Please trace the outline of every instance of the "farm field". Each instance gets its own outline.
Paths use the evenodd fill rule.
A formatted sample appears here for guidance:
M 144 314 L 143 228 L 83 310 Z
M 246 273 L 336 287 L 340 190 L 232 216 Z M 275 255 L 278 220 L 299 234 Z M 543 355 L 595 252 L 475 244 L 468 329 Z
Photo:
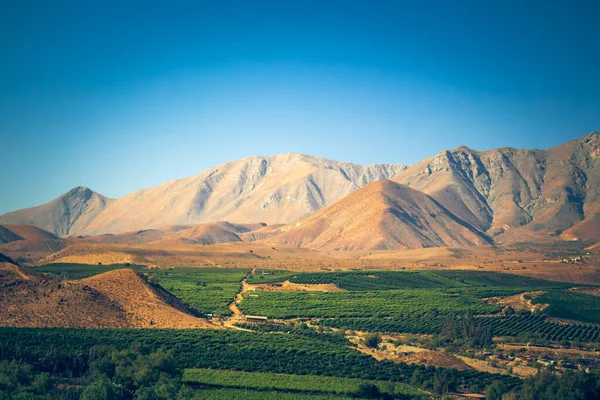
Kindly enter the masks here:
M 96 353 L 132 352 L 142 357 L 151 357 L 155 354 L 168 354 L 178 368 L 170 372 L 188 398 L 198 398 L 316 399 L 369 398 L 368 390 L 399 397 L 412 398 L 433 397 L 457 390 L 482 394 L 493 382 L 501 382 L 505 390 L 516 390 L 528 383 L 506 368 L 478 369 L 469 367 L 457 371 L 442 359 L 417 361 L 419 356 L 404 358 L 390 354 L 376 359 L 374 354 L 386 354 L 386 349 L 404 349 L 402 342 L 380 343 L 379 335 L 425 335 L 421 341 L 431 354 L 448 353 L 477 358 L 495 348 L 492 336 L 506 343 L 526 343 L 557 346 L 590 346 L 600 341 L 600 325 L 593 323 L 598 298 L 568 290 L 574 285 L 487 271 L 346 271 L 307 273 L 240 268 L 204 268 L 184 267 L 148 269 L 142 266 L 58 264 L 35 268 L 60 280 L 83 278 L 124 267 L 135 269 L 150 284 L 159 286 L 198 312 L 225 323 L 225 330 L 130 329 L 0 329 L 0 361 L 17 360 L 35 374 L 51 373 L 57 380 L 92 379 L 88 371 L 94 368 Z M 535 312 L 509 310 L 499 301 L 487 301 L 519 294 L 530 302 L 549 304 Z M 556 321 L 575 302 L 584 305 L 580 313 L 570 314 L 579 323 L 567 323 Z M 344 291 L 326 292 L 310 291 L 311 284 L 340 288 Z M 243 314 L 265 316 L 272 320 L 257 324 L 245 319 Z M 231 305 L 236 297 L 241 316 L 231 318 Z M 288 290 L 280 284 L 285 281 L 299 285 Z M 520 367 L 532 369 L 533 359 Z M 279 285 L 277 290 L 269 291 L 269 285 Z M 490 364 L 480 359 L 481 366 Z
M 236 389 L 204 388 L 206 389 L 198 390 L 197 395 L 203 400 L 230 400 L 234 399 L 247 400 L 328 400 L 351 399 L 361 399 L 361 397 L 353 396 L 316 394 L 304 393 L 295 393 L 276 391 L 265 391 L 242 389 Z
M 404 383 L 429 391 L 434 390 L 434 380 L 444 380 L 449 387 L 465 386 L 480 391 L 496 380 L 502 380 L 509 388 L 520 385 L 520 379 L 502 375 L 495 375 L 471 370 L 460 371 L 376 360 L 353 349 L 348 341 L 339 335 L 290 333 L 285 335 L 255 332 L 195 330 L 125 329 L 42 329 L 0 328 L 0 354 L 3 360 L 16 360 L 31 364 L 32 369 L 40 371 L 57 371 L 77 377 L 93 358 L 101 345 L 121 351 L 132 348 L 147 353 L 162 351 L 171 354 L 178 368 L 195 368 L 300 375 L 313 375 Z
M 267 389 L 281 391 L 306 392 L 342 395 L 350 395 L 360 396 L 361 386 L 371 385 L 375 387 L 381 392 L 389 395 L 410 396 L 414 398 L 426 397 L 425 393 L 411 388 L 403 384 L 390 382 L 321 376 L 306 375 L 273 374 L 258 372 L 245 372 L 221 370 L 195 369 L 186 369 L 181 380 L 186 383 L 191 383 L 221 387 L 244 388 L 248 389 L 261 390 Z
M 243 302 L 238 306 L 243 313 L 254 315 L 263 315 L 273 318 L 287 319 L 292 318 L 339 318 L 362 317 L 397 317 L 414 312 L 463 313 L 471 312 L 477 314 L 494 313 L 500 311 L 502 307 L 482 302 L 472 293 L 463 293 L 459 290 L 421 289 L 406 289 L 368 292 L 359 291 L 351 292 L 319 293 L 315 292 L 261 292 L 249 294 L 245 293 Z
M 273 282 L 280 282 L 286 279 L 293 283 L 304 284 L 326 284 L 333 283 L 340 288 L 351 291 L 364 291 L 379 290 L 432 288 L 497 287 L 542 288 L 568 287 L 570 285 L 532 278 L 500 273 L 473 271 L 359 271 L 337 272 L 296 273 L 281 271 L 275 271 L 265 278 L 261 276 L 253 279 L 250 283 L 260 282 L 264 283 Z
M 233 314 L 227 306 L 232 302 L 241 288 L 241 282 L 249 273 L 250 269 L 222 268 L 195 268 L 177 267 L 152 271 L 152 275 L 156 275 L 158 284 L 200 313 L 224 316 Z
M 600 324 L 600 297 L 582 293 L 578 293 L 571 291 L 560 291 L 553 290 L 544 293 L 532 299 L 532 304 L 547 304 L 549 305 L 545 311 L 550 316 L 558 318 L 575 320 L 589 323 Z
M 146 267 L 141 265 L 122 264 L 96 265 L 68 263 L 54 263 L 30 268 L 29 269 L 34 272 L 51 274 L 54 278 L 62 280 L 73 280 L 86 278 L 106 272 L 118 269 L 129 268 L 139 272 L 146 272 L 150 270 Z
M 541 340 L 560 342 L 565 341 L 572 341 L 600 343 L 600 326 L 593 324 L 566 324 L 554 322 L 546 315 L 519 314 L 514 316 L 486 317 L 474 318 L 482 326 L 489 326 L 495 336 L 508 336 L 522 339 L 526 342 L 535 342 Z M 348 330 L 353 330 L 373 332 L 423 334 L 439 334 L 441 325 L 439 317 L 425 314 L 421 315 L 405 315 L 401 318 L 394 319 L 380 318 L 359 318 L 321 319 L 318 323 L 322 326 Z
M 325 293 L 299 292 L 292 293 L 265 291 L 245 292 L 243 302 L 238 306 L 244 313 L 284 319 L 291 318 L 371 318 L 400 319 L 417 312 L 421 317 L 425 312 L 436 318 L 438 314 L 455 313 L 491 314 L 499 312 L 503 307 L 499 305 L 485 303 L 480 299 L 515 294 L 537 289 L 554 289 L 568 287 L 572 284 L 567 284 L 492 272 L 466 271 L 355 271 L 343 272 L 288 274 L 281 272 L 267 276 L 267 280 L 273 283 L 288 280 L 293 283 L 304 284 L 334 284 L 348 292 Z M 260 278 L 253 277 L 251 282 L 262 281 L 262 274 Z

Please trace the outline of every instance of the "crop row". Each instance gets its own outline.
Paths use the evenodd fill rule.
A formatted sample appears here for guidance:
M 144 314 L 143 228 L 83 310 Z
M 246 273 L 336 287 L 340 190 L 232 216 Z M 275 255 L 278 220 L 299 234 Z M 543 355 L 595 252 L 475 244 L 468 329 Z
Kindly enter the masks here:
M 491 325 L 495 336 L 508 336 L 517 337 L 521 335 L 533 335 L 547 340 L 556 341 L 563 341 L 600 342 L 600 326 L 596 325 L 578 324 L 568 324 L 552 322 L 545 316 L 526 315 L 524 316 L 517 316 L 494 318 L 480 318 L 479 320 L 485 325 Z
M 250 295 L 246 294 L 239 307 L 242 312 L 253 315 L 263 315 L 273 318 L 348 318 L 383 317 L 393 317 L 415 312 L 464 313 L 482 314 L 498 312 L 502 307 L 480 301 L 476 293 L 465 293 L 436 289 L 411 289 L 407 290 L 399 290 L 364 292 L 335 292 L 331 293 L 313 292 L 257 292 Z
M 359 399 L 356 397 L 328 394 L 296 393 L 273 391 L 264 391 L 244 389 L 220 388 L 214 388 L 210 387 L 201 389 L 198 398 L 205 400 L 230 400 L 234 399 L 255 400 L 330 400 L 353 399 Z
M 241 286 L 241 282 L 250 271 L 246 269 L 204 268 L 190 268 L 180 267 L 156 272 L 159 284 L 175 296 L 199 312 L 205 314 L 231 315 L 228 306 L 234 299 Z
M 89 350 L 95 346 L 113 346 L 118 349 L 126 349 L 135 346 L 146 351 L 154 351 L 159 348 L 172 351 L 178 366 L 182 368 L 226 369 L 253 372 L 266 372 L 299 375 L 320 375 L 408 383 L 416 372 L 424 383 L 430 382 L 439 375 L 457 385 L 463 385 L 476 389 L 482 389 L 498 378 L 513 387 L 521 383 L 518 379 L 470 370 L 466 371 L 447 370 L 375 359 L 334 341 L 321 340 L 317 337 L 292 334 L 267 334 L 250 332 L 214 330 L 106 329 L 89 330 L 81 329 L 50 329 L 0 328 L 0 360 L 22 360 L 35 365 L 38 370 L 59 372 L 74 356 L 86 358 Z
M 568 324 L 552 322 L 544 315 L 515 315 L 503 317 L 479 317 L 475 319 L 483 326 L 491 326 L 493 335 L 516 337 L 522 336 L 537 337 L 552 341 L 561 341 L 600 342 L 600 326 L 589 324 Z M 320 319 L 319 324 L 325 326 L 342 329 L 375 332 L 386 332 L 424 334 L 436 334 L 440 332 L 440 317 L 428 315 L 407 315 L 391 318 L 344 318 Z
M 284 391 L 305 392 L 311 392 L 348 395 L 358 393 L 361 386 L 367 384 L 376 386 L 381 392 L 392 395 L 415 396 L 425 397 L 424 393 L 399 383 L 351 378 L 346 378 L 310 375 L 277 374 L 260 372 L 245 372 L 225 370 L 193 369 L 186 369 L 183 375 L 182 382 L 225 387 Z
M 282 271 L 276 271 L 272 273 L 262 271 L 270 274 L 266 276 L 261 275 L 252 277 L 252 282 L 276 282 L 288 279 L 293 283 L 304 284 L 326 284 L 335 283 L 338 287 L 352 291 L 434 288 L 495 287 L 520 287 L 529 290 L 533 288 L 561 288 L 566 286 L 562 283 L 552 282 L 526 277 L 495 272 L 475 271 L 344 271 L 338 272 L 294 273 Z
M 548 291 L 532 299 L 532 303 L 537 304 L 549 304 L 545 311 L 549 316 L 560 318 L 572 319 L 584 322 L 595 323 L 600 323 L 600 297 L 587 294 L 570 291 Z

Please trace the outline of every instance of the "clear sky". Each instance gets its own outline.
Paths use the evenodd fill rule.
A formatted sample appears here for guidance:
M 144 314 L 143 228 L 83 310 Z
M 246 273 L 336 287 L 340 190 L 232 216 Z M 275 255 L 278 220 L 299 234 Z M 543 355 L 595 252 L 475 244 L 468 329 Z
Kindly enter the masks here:
M 194 173 L 243 156 L 298 152 L 358 163 L 414 163 L 441 150 L 464 144 L 479 150 L 502 146 L 547 148 L 600 129 L 600 1 L 475 0 L 471 1 L 328 1 L 324 0 L 230 1 L 71 1 L 0 1 L 0 147 L 2 160 L 0 213 L 45 202 L 80 184 L 112 198 Z

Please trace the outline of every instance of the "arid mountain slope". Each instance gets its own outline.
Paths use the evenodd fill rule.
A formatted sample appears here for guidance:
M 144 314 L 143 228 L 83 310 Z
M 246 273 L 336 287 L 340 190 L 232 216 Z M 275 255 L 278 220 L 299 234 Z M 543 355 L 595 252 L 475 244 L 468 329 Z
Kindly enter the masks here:
M 0 244 L 10 243 L 11 242 L 20 240 L 24 240 L 24 238 L 18 235 L 14 232 L 6 227 L 2 225 L 0 225 Z
M 166 226 L 188 226 L 225 220 L 239 224 L 256 223 L 262 221 L 269 223 L 287 223 L 295 221 L 342 198 L 368 183 L 393 176 L 405 168 L 402 164 L 364 166 L 299 154 L 283 154 L 267 157 L 249 157 L 235 161 L 204 171 L 193 177 L 175 180 L 155 187 L 134 192 L 117 200 L 108 199 L 85 188 L 77 188 L 42 206 L 21 210 L 0 216 L 0 223 L 32 224 L 62 236 L 113 234 L 161 229 Z M 130 237 L 132 241 L 140 238 Z
M 95 217 L 99 215 L 112 200 L 101 195 L 85 187 L 76 187 L 70 191 L 47 203 L 36 207 L 24 209 L 5 214 L 0 216 L 0 224 L 22 224 L 33 225 L 60 236 L 64 236 L 78 232 L 84 227 L 88 225 Z
M 117 328 L 134 327 L 143 328 L 156 327 L 160 328 L 215 327 L 206 320 L 194 317 L 166 303 L 163 294 L 153 289 L 133 271 L 128 269 L 111 271 L 88 279 L 77 281 L 58 281 L 30 272 L 10 263 L 0 263 L 0 326 L 37 327 L 60 327 L 99 328 L 108 327 Z
M 282 228 L 283 233 L 267 240 L 267 243 L 287 244 L 321 250 L 406 249 L 440 246 L 486 244 L 490 242 L 487 237 L 454 215 L 428 196 L 421 192 L 388 180 L 382 180 L 366 186 L 336 203 L 295 224 Z
M 1 253 L 0 254 L 0 263 L 6 263 L 15 264 L 16 266 L 16 262 L 14 261 L 9 257 Z
M 190 227 L 170 233 L 160 240 L 160 243 L 177 243 L 200 244 L 212 244 L 238 242 L 243 241 L 238 234 L 251 231 L 251 229 L 243 225 L 238 225 L 223 221 L 214 223 L 204 224 Z
M 394 175 L 404 169 L 404 165 L 372 165 L 364 166 L 298 154 L 284 154 L 266 157 L 250 157 L 227 163 L 221 166 L 210 169 L 190 178 L 175 180 L 153 188 L 137 191 L 113 202 L 90 224 L 77 233 L 83 234 L 118 233 L 142 229 L 158 228 L 170 225 L 190 225 L 223 220 L 238 223 L 254 223 L 260 221 L 271 223 L 293 222 L 323 207 L 333 203 L 368 183 Z
M 20 257 L 31 258 L 37 258 L 44 257 L 61 250 L 65 247 L 65 240 L 51 233 L 32 225 L 0 225 L 0 250 L 15 259 Z
M 547 150 L 532 150 L 503 148 L 477 152 L 464 146 L 442 152 L 407 169 L 401 165 L 374 165 L 362 166 L 298 154 L 286 154 L 267 157 L 249 157 L 207 170 L 193 177 L 172 181 L 156 187 L 135 192 L 120 199 L 111 201 L 84 188 L 78 188 L 45 205 L 0 216 L 0 221 L 27 221 L 61 235 L 101 235 L 92 240 L 103 243 L 158 243 L 165 240 L 169 243 L 213 243 L 267 239 L 279 233 L 276 225 L 292 223 L 336 202 L 371 182 L 388 178 L 428 194 L 453 215 L 499 243 L 526 241 L 571 240 L 600 241 L 600 134 L 594 133 Z M 265 221 L 269 226 L 239 231 L 234 224 L 254 223 Z M 7 232 L 0 230 L 0 245 L 16 241 Z
M 484 231 L 498 241 L 515 241 L 542 240 L 563 234 L 564 239 L 600 239 L 600 233 L 597 228 L 598 204 L 600 197 L 600 172 L 598 168 L 600 156 L 600 134 L 592 133 L 581 138 L 547 150 L 528 150 L 505 148 L 483 151 L 476 151 L 463 146 L 449 151 L 443 151 L 435 157 L 423 161 L 399 173 L 393 180 L 425 192 L 463 220 Z
M 157 229 L 139 230 L 141 231 L 118 234 L 104 234 L 82 238 L 81 241 L 96 243 L 119 243 L 138 244 L 153 243 L 176 244 L 212 244 L 238 242 L 242 241 L 241 234 L 250 233 L 266 227 L 265 223 L 249 224 L 234 224 L 223 221 L 218 222 L 188 226 L 179 225 Z
M 176 299 L 170 298 L 168 293 L 158 291 L 150 286 L 131 269 L 118 269 L 78 281 L 70 281 L 93 289 L 115 302 L 124 313 L 128 326 L 134 327 L 179 328 L 195 328 L 210 327 L 215 328 L 215 326 L 204 319 L 198 318 L 181 311 L 182 305 L 176 308 L 166 302 L 166 300 L 175 305 L 179 303 Z

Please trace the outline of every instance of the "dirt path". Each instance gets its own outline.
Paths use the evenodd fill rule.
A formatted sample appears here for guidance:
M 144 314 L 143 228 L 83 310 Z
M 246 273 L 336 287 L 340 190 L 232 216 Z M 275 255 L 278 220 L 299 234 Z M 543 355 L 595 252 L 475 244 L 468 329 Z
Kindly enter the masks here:
M 30 280 L 30 277 L 26 275 L 22 272 L 21 271 L 19 267 L 15 265 L 12 265 L 13 268 L 16 274 L 22 279 L 26 280 Z
M 237 293 L 233 302 L 229 304 L 228 308 L 232 311 L 233 315 L 224 321 L 224 326 L 235 329 L 249 331 L 249 330 L 235 326 L 236 323 L 238 323 L 244 319 L 243 313 L 239 310 L 238 305 L 242 302 L 243 298 L 243 293 L 249 290 L 253 290 L 247 282 L 247 277 L 241 281 L 241 290 Z M 254 275 L 256 268 L 253 268 L 249 275 Z

